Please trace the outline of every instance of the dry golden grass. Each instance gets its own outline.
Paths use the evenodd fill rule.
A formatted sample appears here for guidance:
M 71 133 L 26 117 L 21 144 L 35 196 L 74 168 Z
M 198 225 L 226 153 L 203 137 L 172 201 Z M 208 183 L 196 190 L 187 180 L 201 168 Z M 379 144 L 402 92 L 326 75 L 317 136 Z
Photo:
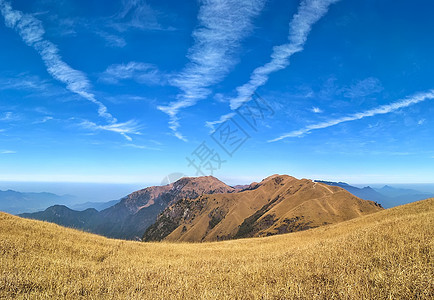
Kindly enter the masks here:
M 173 299 L 430 299 L 434 298 L 433 275 L 433 236 L 434 198 L 416 203 L 383 211 L 335 225 L 330 225 L 307 231 L 272 237 L 197 244 L 171 243 L 144 243 L 113 240 L 38 221 L 28 220 L 0 213 L 0 298 L 37 299 Z

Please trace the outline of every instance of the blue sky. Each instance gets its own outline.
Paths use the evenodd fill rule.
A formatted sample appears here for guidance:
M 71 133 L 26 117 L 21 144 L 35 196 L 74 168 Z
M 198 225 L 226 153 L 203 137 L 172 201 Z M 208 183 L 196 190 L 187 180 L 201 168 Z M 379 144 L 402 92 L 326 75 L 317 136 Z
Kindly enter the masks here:
M 275 173 L 288 174 L 301 178 L 347 181 L 352 183 L 434 183 L 434 119 L 434 75 L 433 2 L 426 0 L 404 1 L 306 0 L 302 1 L 262 0 L 151 1 L 139 0 L 98 1 L 56 0 L 0 1 L 0 181 L 58 181 L 81 182 L 158 183 L 164 176 L 176 172 L 192 176 L 212 174 L 229 183 L 247 183 Z

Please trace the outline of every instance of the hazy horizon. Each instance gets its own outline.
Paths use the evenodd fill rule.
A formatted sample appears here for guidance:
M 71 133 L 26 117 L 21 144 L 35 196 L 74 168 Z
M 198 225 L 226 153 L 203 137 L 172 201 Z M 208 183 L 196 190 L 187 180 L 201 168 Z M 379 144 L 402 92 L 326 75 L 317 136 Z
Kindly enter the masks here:
M 13 190 L 20 192 L 47 192 L 59 195 L 71 195 L 76 197 L 75 203 L 94 202 L 105 202 L 113 200 L 118 200 L 137 190 L 145 188 L 150 186 L 163 184 L 161 183 L 126 184 L 102 183 L 84 183 L 62 182 L 8 182 L 0 181 L 0 191 Z M 425 193 L 434 193 L 434 183 L 430 184 L 424 183 L 415 184 L 389 183 L 365 183 L 361 184 L 345 182 L 356 187 L 362 188 L 368 186 L 375 188 L 380 188 L 387 185 L 397 188 L 413 189 Z M 229 183 L 224 181 L 227 184 L 233 186 L 238 184 L 242 185 L 252 183 L 248 182 Z

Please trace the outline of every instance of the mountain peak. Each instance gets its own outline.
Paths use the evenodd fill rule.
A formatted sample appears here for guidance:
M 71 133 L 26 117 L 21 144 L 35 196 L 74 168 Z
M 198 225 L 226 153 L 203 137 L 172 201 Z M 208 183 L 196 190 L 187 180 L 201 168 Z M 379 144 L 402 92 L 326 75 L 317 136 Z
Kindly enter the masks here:
M 384 185 L 381 189 L 394 189 L 394 188 L 388 185 Z
M 271 175 L 263 179 L 261 182 L 264 182 L 269 181 L 276 178 L 286 179 L 287 178 L 292 178 L 292 177 L 288 175 L 274 174 L 272 175 Z
M 299 179 L 286 175 L 275 174 L 267 177 L 259 183 L 252 183 L 249 188 L 238 193 L 205 195 L 192 200 L 185 198 L 170 205 L 160 214 L 156 222 L 146 230 L 142 240 L 148 241 L 165 239 L 170 240 L 195 242 L 258 236 L 265 236 L 303 230 L 350 219 L 382 209 L 372 201 L 364 201 L 354 196 L 342 188 L 332 187 L 306 179 Z
M 195 190 L 201 193 L 220 193 L 224 192 L 226 193 L 235 191 L 235 189 L 229 186 L 215 177 L 213 176 L 202 176 L 198 177 L 184 177 L 180 179 L 173 183 L 172 189 L 177 190 L 184 189 L 188 189 Z
M 188 177 L 183 177 L 174 182 L 179 182 L 215 182 L 224 183 L 217 178 L 213 176 L 209 175 L 209 176 Z

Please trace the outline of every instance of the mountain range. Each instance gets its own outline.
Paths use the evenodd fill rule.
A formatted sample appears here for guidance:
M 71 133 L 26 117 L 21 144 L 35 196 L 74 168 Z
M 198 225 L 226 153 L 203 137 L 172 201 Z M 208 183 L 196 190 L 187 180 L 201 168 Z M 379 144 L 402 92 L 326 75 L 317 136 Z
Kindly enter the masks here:
M 42 212 L 19 215 L 23 217 L 52 222 L 61 225 L 71 227 L 114 238 L 143 240 L 159 240 L 163 239 L 197 241 L 229 239 L 244 237 L 263 236 L 303 230 L 350 219 L 365 214 L 381 210 L 379 205 L 371 201 L 361 200 L 343 189 L 305 179 L 300 180 L 286 175 L 273 175 L 260 182 L 244 186 L 230 187 L 213 176 L 195 177 L 184 177 L 175 182 L 162 186 L 153 186 L 131 193 L 112 206 L 103 210 L 89 209 L 82 211 L 72 210 L 65 206 L 53 206 Z
M 175 182 L 162 186 L 153 186 L 134 192 L 123 198 L 116 204 L 99 212 L 95 210 L 86 210 L 82 212 L 74 211 L 66 207 L 50 207 L 43 212 L 30 214 L 21 214 L 22 217 L 53 222 L 60 225 L 76 228 L 113 238 L 132 239 L 140 239 L 147 228 L 154 223 L 158 215 L 169 205 L 183 198 L 195 198 L 203 194 L 224 193 L 234 193 L 236 190 L 211 176 L 182 178 Z M 74 220 L 79 220 L 75 224 Z
M 389 208 L 425 199 L 434 197 L 434 194 L 430 193 L 425 193 L 417 190 L 411 189 L 405 189 L 397 188 L 386 185 L 381 188 L 372 188 L 369 186 L 361 188 L 355 187 L 343 182 L 333 182 L 329 181 L 315 180 L 316 182 L 320 182 L 332 186 L 337 186 L 342 188 L 348 191 L 354 195 L 362 199 L 374 201 L 379 203 L 385 208 Z
M 39 193 L 29 192 L 20 192 L 12 190 L 0 191 L 0 211 L 2 211 L 13 214 L 18 214 L 26 212 L 36 212 L 44 209 L 48 207 L 53 205 L 60 204 L 69 205 L 76 201 L 75 197 L 71 195 L 62 195 L 62 196 L 51 193 L 43 192 Z
M 299 179 L 286 175 L 274 175 L 264 179 L 259 183 L 253 183 L 247 188 L 238 193 L 205 195 L 192 199 L 182 199 L 168 207 L 158 217 L 157 222 L 148 228 L 142 240 L 147 241 L 163 240 L 196 242 L 221 240 L 238 238 L 267 236 L 309 229 L 328 224 L 336 223 L 382 210 L 381 206 L 374 202 L 359 199 L 340 187 L 332 187 L 322 183 L 317 183 L 307 179 Z
M 80 203 L 68 206 L 70 208 L 74 210 L 81 211 L 91 208 L 95 209 L 99 211 L 103 210 L 112 206 L 120 202 L 120 200 L 111 200 L 113 201 L 101 202 L 90 202 Z

